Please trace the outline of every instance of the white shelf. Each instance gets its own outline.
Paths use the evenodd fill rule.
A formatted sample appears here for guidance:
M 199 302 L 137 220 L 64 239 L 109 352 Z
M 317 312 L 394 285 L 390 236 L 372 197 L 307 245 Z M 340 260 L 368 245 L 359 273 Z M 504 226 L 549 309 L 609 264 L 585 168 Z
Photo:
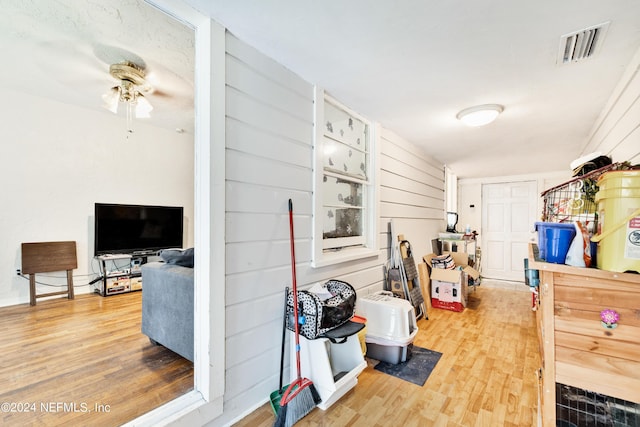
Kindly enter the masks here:
M 133 257 L 129 254 L 106 254 L 104 255 L 100 255 L 95 258 L 97 258 L 104 261 L 120 259 L 130 259 Z

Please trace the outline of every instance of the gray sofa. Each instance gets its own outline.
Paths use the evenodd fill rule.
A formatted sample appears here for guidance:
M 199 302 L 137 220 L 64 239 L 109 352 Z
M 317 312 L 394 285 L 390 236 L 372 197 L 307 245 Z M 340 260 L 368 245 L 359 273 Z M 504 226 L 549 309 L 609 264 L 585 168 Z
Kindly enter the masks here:
M 143 288 L 142 293 L 142 333 L 148 336 L 152 342 L 163 346 L 191 361 L 194 361 L 194 269 L 173 263 L 161 262 L 151 262 L 145 264 L 141 267 Z

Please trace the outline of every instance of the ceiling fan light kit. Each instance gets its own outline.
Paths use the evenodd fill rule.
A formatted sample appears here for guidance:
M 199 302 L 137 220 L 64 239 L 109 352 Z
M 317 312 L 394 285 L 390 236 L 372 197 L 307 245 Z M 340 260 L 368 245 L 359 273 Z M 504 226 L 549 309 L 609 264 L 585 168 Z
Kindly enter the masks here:
M 456 116 L 457 119 L 462 121 L 466 125 L 474 127 L 486 125 L 494 121 L 498 116 L 498 115 L 504 111 L 504 106 L 497 104 L 485 104 L 481 105 L 475 106 L 461 110 Z
M 125 103 L 126 110 L 127 132 L 133 132 L 133 117 L 140 118 L 150 118 L 150 113 L 153 108 L 149 102 L 145 99 L 143 92 L 148 92 L 152 89 L 147 83 L 145 79 L 145 73 L 141 68 L 130 62 L 124 62 L 110 65 L 110 75 L 121 82 L 119 85 L 112 87 L 110 91 L 102 96 L 105 103 L 105 108 L 117 115 L 118 107 L 120 102 Z

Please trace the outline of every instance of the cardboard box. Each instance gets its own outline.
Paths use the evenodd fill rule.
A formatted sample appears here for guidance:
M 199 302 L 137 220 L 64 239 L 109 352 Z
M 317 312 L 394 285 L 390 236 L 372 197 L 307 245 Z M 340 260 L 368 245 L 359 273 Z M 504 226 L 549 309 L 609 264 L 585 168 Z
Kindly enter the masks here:
M 452 257 L 457 269 L 457 267 L 461 267 L 464 272 L 475 280 L 476 280 L 480 277 L 480 273 L 476 269 L 469 265 L 469 254 L 462 252 L 446 252 L 446 251 L 442 254 L 450 254 Z M 426 264 L 428 268 L 430 274 L 434 269 L 431 268 L 431 258 L 438 256 L 432 253 L 423 257 L 423 259 Z
M 458 312 L 462 312 L 467 304 L 468 282 L 470 276 L 476 281 L 480 275 L 478 271 L 468 265 L 468 254 L 457 252 L 444 252 L 451 254 L 457 269 L 452 270 L 448 269 L 431 268 L 431 259 L 437 255 L 430 254 L 423 257 L 430 273 L 431 289 L 431 307 L 445 309 Z
M 427 309 L 431 309 L 430 287 L 430 283 L 429 270 L 424 262 L 419 262 L 417 267 L 418 269 L 419 278 L 421 286 L 422 293 L 424 297 Z

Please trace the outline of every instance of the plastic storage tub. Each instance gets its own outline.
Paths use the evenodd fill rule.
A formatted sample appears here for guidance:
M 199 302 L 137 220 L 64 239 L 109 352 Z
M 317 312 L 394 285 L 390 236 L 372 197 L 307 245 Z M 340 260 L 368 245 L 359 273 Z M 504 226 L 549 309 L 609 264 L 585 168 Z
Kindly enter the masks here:
M 393 364 L 398 364 L 406 361 L 410 359 L 413 345 L 413 341 L 418 330 L 416 329 L 407 340 L 387 340 L 368 335 L 366 337 L 367 349 L 366 356 L 377 360 Z
M 395 297 L 389 292 L 382 291 L 359 298 L 356 307 L 357 315 L 367 318 L 367 332 L 365 337 L 366 347 L 366 355 L 371 358 L 394 364 L 404 362 L 410 358 L 412 344 L 418 330 L 414 308 L 409 301 Z
M 572 223 L 566 223 L 544 222 L 535 222 L 535 229 L 538 234 L 538 243 L 539 255 L 542 260 L 547 260 L 547 250 L 546 229 L 551 228 L 570 229 L 575 231 L 575 225 Z

